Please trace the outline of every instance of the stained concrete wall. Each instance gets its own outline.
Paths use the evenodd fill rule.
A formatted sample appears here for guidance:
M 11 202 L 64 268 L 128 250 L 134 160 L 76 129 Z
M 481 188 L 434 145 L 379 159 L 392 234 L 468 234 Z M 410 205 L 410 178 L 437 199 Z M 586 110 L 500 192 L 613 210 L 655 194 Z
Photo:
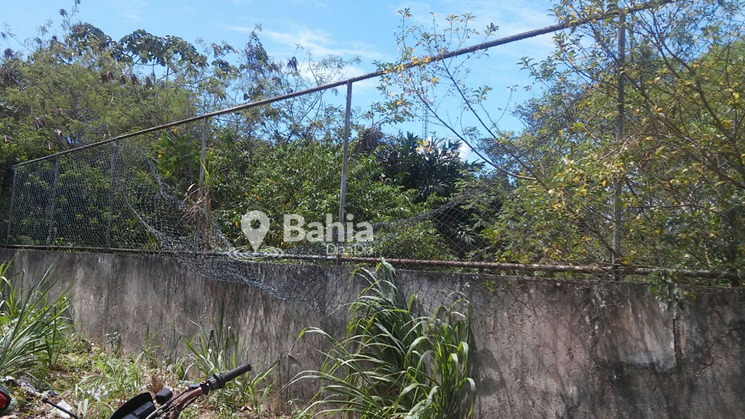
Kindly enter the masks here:
M 477 418 L 745 418 L 745 291 L 727 289 L 697 290 L 696 299 L 672 308 L 656 300 L 647 287 L 642 284 L 543 280 L 484 275 L 399 271 L 399 279 L 405 291 L 419 293 L 425 304 L 440 300 L 441 290 L 459 290 L 474 304 L 474 370 L 479 392 Z M 21 251 L 15 257 L 14 266 L 29 273 L 40 272 L 50 265 L 76 293 L 72 314 L 79 331 L 102 341 L 106 332 L 120 332 L 125 348 L 135 350 L 142 346 L 146 333 L 160 330 L 159 339 L 166 348 L 174 326 L 187 335 L 197 332 L 191 321 L 204 322 L 226 309 L 228 324 L 246 337 L 252 362 L 267 365 L 289 351 L 294 357 L 283 359 L 279 378 L 285 383 L 301 369 L 318 367 L 322 359 L 316 350 L 325 343 L 308 334 L 296 343 L 297 334 L 305 327 L 316 326 L 340 335 L 344 329 L 343 312 L 327 317 L 297 304 L 280 301 L 255 286 L 209 280 L 172 259 L 155 256 Z M 317 306 L 335 306 L 350 294 L 338 292 L 350 282 L 348 268 L 256 263 L 251 265 L 252 275 L 260 282 L 277 284 L 290 278 L 303 278 L 306 285 Z M 286 399 L 307 397 L 312 389 L 294 386 L 281 395 Z M 12 252 L 0 250 L 0 258 L 7 258 Z

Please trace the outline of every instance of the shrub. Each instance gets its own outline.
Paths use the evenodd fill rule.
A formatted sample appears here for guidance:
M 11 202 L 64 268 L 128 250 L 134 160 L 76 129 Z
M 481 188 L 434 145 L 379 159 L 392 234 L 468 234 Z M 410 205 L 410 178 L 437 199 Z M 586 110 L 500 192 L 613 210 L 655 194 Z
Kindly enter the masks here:
M 338 341 L 321 329 L 311 328 L 302 333 L 318 333 L 330 340 L 333 347 L 320 371 L 306 371 L 299 374 L 293 382 L 310 379 L 321 381 L 322 388 L 304 412 L 319 414 L 341 414 L 345 417 L 374 418 L 462 418 L 471 416 L 475 399 L 475 381 L 469 376 L 469 353 L 471 310 L 467 301 L 459 297 L 452 305 L 439 307 L 429 316 L 422 316 L 417 295 L 406 298 L 397 285 L 395 270 L 383 260 L 378 268 L 378 275 L 365 269 L 359 272 L 370 284 L 351 305 L 351 316 L 344 339 Z
M 0 376 L 24 374 L 29 375 L 41 365 L 48 366 L 55 362 L 64 344 L 64 331 L 70 326 L 65 313 L 69 305 L 67 297 L 69 288 L 56 298 L 51 298 L 49 291 L 56 284 L 56 280 L 50 280 L 50 267 L 38 281 L 32 281 L 29 289 L 25 290 L 15 282 L 20 279 L 21 275 L 9 273 L 10 261 L 0 263 L 0 295 L 4 296 L 0 304 Z
M 221 309 L 219 318 L 212 329 L 195 323 L 199 329 L 198 334 L 191 338 L 185 337 L 184 342 L 201 374 L 207 376 L 217 372 L 223 372 L 235 368 L 244 362 L 246 351 L 245 345 L 237 333 L 224 323 L 225 311 Z M 270 395 L 275 385 L 275 368 L 278 364 L 278 360 L 262 371 L 253 371 L 237 378 L 226 384 L 225 389 L 215 393 L 212 399 L 215 407 L 222 411 L 229 412 L 234 412 L 245 406 L 259 412 L 266 411 Z

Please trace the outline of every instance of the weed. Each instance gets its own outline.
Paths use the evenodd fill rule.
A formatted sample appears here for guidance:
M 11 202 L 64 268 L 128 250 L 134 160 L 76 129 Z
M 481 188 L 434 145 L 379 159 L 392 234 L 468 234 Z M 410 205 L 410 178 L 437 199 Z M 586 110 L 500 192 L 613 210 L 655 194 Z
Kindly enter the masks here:
M 117 356 L 121 354 L 121 341 L 122 337 L 118 331 L 114 331 L 109 333 L 105 334 L 108 343 L 107 350 L 111 351 L 115 355 Z
M 243 357 L 246 352 L 244 343 L 235 331 L 224 323 L 224 310 L 221 309 L 220 314 L 213 328 L 207 328 L 202 325 L 194 323 L 198 326 L 198 334 L 194 337 L 184 339 L 184 343 L 193 356 L 195 365 L 202 374 L 206 375 L 235 368 L 244 362 Z M 256 411 L 263 412 L 266 407 L 270 394 L 275 384 L 274 372 L 279 360 L 262 371 L 250 373 L 236 379 L 226 385 L 225 389 L 214 394 L 213 399 L 216 408 L 222 411 L 236 411 L 242 407 L 247 406 Z
M 114 400 L 126 400 L 139 392 L 143 389 L 144 385 L 142 370 L 140 363 L 141 359 L 141 354 L 133 358 L 95 354 L 93 361 L 93 366 L 96 373 L 85 378 L 82 383 L 104 395 Z
M 50 279 L 51 266 L 38 281 L 33 281 L 28 291 L 13 282 L 22 279 L 21 275 L 8 273 L 11 261 L 0 263 L 0 294 L 5 297 L 0 303 L 0 375 L 32 374 L 41 365 L 48 367 L 57 361 L 57 357 L 64 344 L 63 332 L 69 327 L 69 322 L 65 315 L 69 305 L 67 297 L 69 288 L 65 290 L 55 299 L 51 298 L 48 290 L 55 286 L 57 281 Z
M 322 330 L 316 328 L 308 329 L 301 333 L 318 333 L 328 339 L 333 345 L 321 370 L 301 372 L 291 383 L 309 379 L 321 381 L 323 387 L 302 414 L 340 414 L 345 417 L 374 418 L 426 418 L 437 419 L 471 417 L 473 410 L 476 385 L 469 372 L 469 344 L 471 337 L 470 321 L 471 317 L 470 306 L 464 299 L 459 299 L 450 306 L 437 308 L 431 316 L 419 316 L 421 309 L 416 295 L 406 298 L 397 286 L 393 267 L 383 260 L 378 268 L 378 276 L 364 269 L 359 273 L 370 283 L 351 306 L 351 316 L 344 339 L 338 341 Z

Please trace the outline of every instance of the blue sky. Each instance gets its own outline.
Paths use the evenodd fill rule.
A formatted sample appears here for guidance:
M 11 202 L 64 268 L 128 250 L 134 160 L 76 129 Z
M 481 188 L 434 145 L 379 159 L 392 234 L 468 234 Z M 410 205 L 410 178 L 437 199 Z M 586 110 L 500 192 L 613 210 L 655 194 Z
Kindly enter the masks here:
M 401 22 L 397 11 L 408 7 L 414 15 L 410 23 L 432 25 L 432 12 L 441 16 L 471 12 L 476 17 L 475 24 L 478 28 L 493 23 L 501 28 L 496 36 L 505 36 L 555 23 L 546 10 L 552 6 L 549 2 L 537 0 L 496 1 L 492 0 L 372 1 L 294 0 L 267 2 L 255 0 L 176 1 L 114 0 L 82 0 L 77 19 L 91 23 L 116 39 L 137 29 L 144 29 L 156 35 L 177 35 L 193 43 L 198 37 L 208 43 L 224 40 L 237 47 L 244 45 L 250 31 L 259 23 L 263 29 L 259 35 L 269 54 L 277 58 L 290 58 L 299 45 L 317 57 L 332 54 L 348 59 L 358 55 L 362 62 L 348 69 L 345 76 L 354 76 L 375 70 L 374 61 L 392 61 L 398 52 L 393 32 Z M 490 105 L 496 108 L 506 104 L 507 87 L 511 85 L 525 86 L 531 82 L 516 63 L 523 55 L 541 59 L 551 51 L 551 39 L 549 35 L 494 49 L 472 67 L 471 83 L 488 84 L 495 88 Z M 21 38 L 34 36 L 36 28 L 51 18 L 54 26 L 60 23 L 59 8 L 70 9 L 73 0 L 28 0 L 16 1 L 0 0 L 0 22 Z M 354 86 L 353 105 L 365 109 L 373 102 L 382 99 L 375 89 L 376 80 Z M 503 122 L 505 128 L 516 130 L 521 126 L 516 120 L 507 117 Z M 520 102 L 531 95 L 520 88 L 515 99 Z

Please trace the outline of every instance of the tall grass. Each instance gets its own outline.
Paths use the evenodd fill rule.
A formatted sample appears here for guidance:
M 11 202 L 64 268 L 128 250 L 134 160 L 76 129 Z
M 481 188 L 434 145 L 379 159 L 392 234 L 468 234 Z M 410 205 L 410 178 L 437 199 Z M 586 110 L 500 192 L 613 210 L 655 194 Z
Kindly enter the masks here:
M 332 343 L 332 349 L 326 355 L 326 361 L 320 370 L 302 372 L 292 381 L 319 380 L 323 386 L 304 413 L 318 415 L 339 415 L 364 419 L 381 418 L 463 418 L 472 416 L 475 397 L 475 383 L 469 372 L 469 355 L 471 335 L 471 311 L 468 302 L 461 298 L 451 305 L 438 307 L 430 316 L 423 316 L 416 294 L 407 299 L 397 286 L 395 269 L 383 260 L 375 273 L 364 269 L 359 273 L 370 283 L 351 306 L 351 319 L 347 326 L 345 338 L 339 341 L 319 328 L 311 328 L 302 333 L 319 333 Z
M 229 326 L 225 325 L 225 315 L 224 308 L 221 308 L 218 319 L 212 321 L 213 327 L 208 327 L 200 323 L 192 322 L 198 329 L 196 336 L 191 337 L 183 336 L 184 342 L 187 348 L 191 353 L 196 365 L 200 372 L 206 375 L 234 368 L 243 363 L 239 357 L 245 354 L 245 344 L 241 340 L 238 334 Z
M 65 343 L 63 332 L 70 327 L 65 313 L 69 306 L 68 295 L 69 288 L 53 299 L 48 291 L 55 286 L 57 281 L 50 278 L 50 267 L 39 280 L 35 281 L 25 291 L 18 283 L 22 275 L 9 273 L 10 261 L 0 263 L 0 294 L 3 298 L 0 302 L 0 375 L 15 375 L 24 374 L 29 375 L 41 365 L 48 365 L 55 362 Z
M 102 354 L 97 354 L 92 357 L 92 369 L 95 373 L 85 377 L 80 381 L 79 386 L 88 390 L 91 394 L 95 395 L 99 404 L 105 399 L 121 403 L 141 392 L 145 383 L 143 376 L 144 367 L 141 354 L 131 357 L 123 356 L 106 352 Z M 105 403 L 109 409 L 109 413 L 113 413 L 116 403 L 112 404 Z
M 208 328 L 201 324 L 193 323 L 198 326 L 198 334 L 192 338 L 184 337 L 184 342 L 191 355 L 198 370 L 204 375 L 209 375 L 216 372 L 224 372 L 248 361 L 255 365 L 256 360 L 247 360 L 245 343 L 231 327 L 225 325 L 225 311 L 221 309 L 217 321 L 213 321 L 213 328 Z M 262 412 L 267 409 L 269 398 L 276 382 L 275 369 L 279 362 L 277 361 L 261 371 L 254 371 L 237 378 L 226 384 L 225 389 L 215 393 L 214 399 L 216 407 L 225 411 L 235 411 L 245 406 L 249 406 L 256 411 Z

